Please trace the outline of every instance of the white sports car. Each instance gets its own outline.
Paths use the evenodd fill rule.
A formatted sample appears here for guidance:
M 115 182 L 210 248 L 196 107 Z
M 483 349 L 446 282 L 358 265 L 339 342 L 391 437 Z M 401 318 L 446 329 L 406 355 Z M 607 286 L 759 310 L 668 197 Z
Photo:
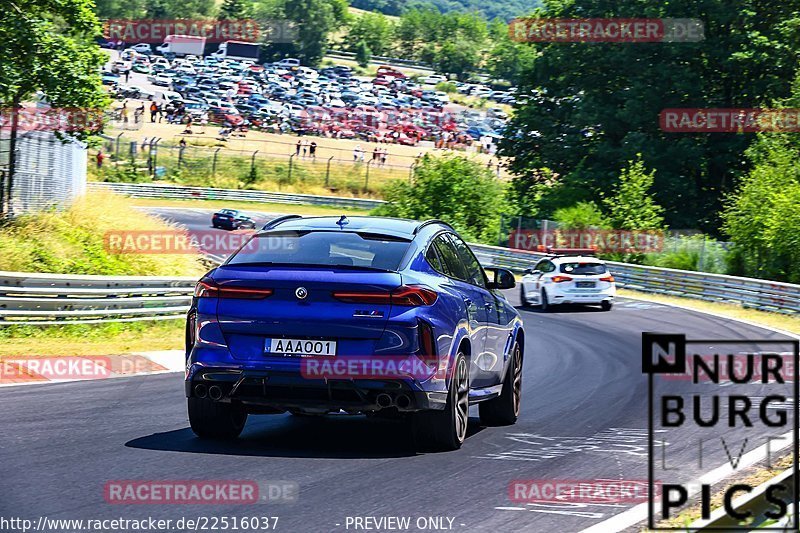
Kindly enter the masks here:
M 552 256 L 540 260 L 533 269 L 526 270 L 520 284 L 520 297 L 522 306 L 537 305 L 546 312 L 554 305 L 566 303 L 600 305 L 604 311 L 611 310 L 616 293 L 615 281 L 604 263 L 595 257 L 579 256 Z

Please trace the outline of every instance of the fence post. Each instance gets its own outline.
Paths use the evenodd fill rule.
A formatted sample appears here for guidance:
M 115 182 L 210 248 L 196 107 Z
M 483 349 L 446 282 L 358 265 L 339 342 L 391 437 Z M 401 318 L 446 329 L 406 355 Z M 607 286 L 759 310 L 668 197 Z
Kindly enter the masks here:
M 409 174 L 409 183 L 413 185 L 413 177 L 415 173 L 417 164 L 416 160 L 410 167 Z
M 255 160 L 256 156 L 259 151 L 260 150 L 256 150 L 253 154 L 251 160 L 251 173 L 252 175 L 255 171 Z
M 120 139 L 124 132 L 122 132 L 116 137 L 115 150 L 115 159 L 118 160 L 119 158 L 119 151 Z
M 178 162 L 177 163 L 178 169 L 180 169 L 182 165 L 183 157 L 183 155 L 185 147 L 183 146 L 179 146 Z
M 215 177 L 216 171 L 217 162 L 218 154 L 221 148 L 217 148 L 214 153 L 213 157 L 212 166 L 212 177 Z
M 372 159 L 371 159 L 367 161 L 366 170 L 365 180 L 364 191 L 366 194 L 368 191 L 368 184 L 369 178 L 370 166 L 374 160 Z
M 335 156 L 332 156 L 328 158 L 326 170 L 325 185 L 326 189 L 329 185 L 329 183 L 330 171 L 331 163 Z
M 151 143 L 150 154 L 152 157 L 152 174 L 155 178 L 156 175 L 158 144 L 162 138 L 156 138 L 155 142 L 152 145 Z
M 293 160 L 296 154 L 297 153 L 291 153 L 289 159 L 289 166 L 288 171 L 287 182 L 290 182 L 291 180 L 293 165 Z M 280 179 L 278 182 L 280 189 Z

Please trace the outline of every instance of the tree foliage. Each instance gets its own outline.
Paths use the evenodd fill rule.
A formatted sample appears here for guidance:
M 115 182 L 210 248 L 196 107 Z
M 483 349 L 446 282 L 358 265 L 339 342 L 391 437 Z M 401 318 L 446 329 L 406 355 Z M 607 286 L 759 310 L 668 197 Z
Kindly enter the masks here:
M 378 13 L 364 13 L 366 14 L 356 16 L 347 33 L 346 43 L 349 43 L 349 49 L 356 52 L 356 48 L 362 42 L 366 43 L 370 51 L 377 55 L 386 55 L 390 50 L 393 43 L 395 26 L 385 15 Z
M 797 44 L 800 40 L 799 0 L 678 0 L 674 2 L 643 0 L 622 3 L 609 0 L 547 0 L 542 16 L 560 18 L 608 17 L 686 17 L 688 13 L 704 22 L 706 39 L 701 42 L 633 44 L 611 43 L 550 43 L 535 45 L 537 56 L 530 70 L 517 78 L 525 81 L 520 91 L 532 97 L 517 109 L 501 153 L 512 158 L 511 169 L 528 186 L 536 180 L 535 169 L 546 167 L 560 175 L 562 193 L 551 208 L 572 204 L 611 191 L 619 168 L 639 152 L 648 168 L 658 169 L 654 190 L 659 203 L 667 208 L 667 220 L 672 227 L 717 230 L 722 197 L 736 185 L 737 176 L 747 169 L 747 162 L 741 155 L 753 136 L 737 134 L 690 134 L 661 132 L 658 116 L 664 108 L 747 108 L 770 104 L 775 98 L 787 96 L 798 63 Z
M 362 40 L 357 44 L 355 52 L 355 57 L 356 61 L 361 68 L 366 68 L 369 64 L 372 55 L 370 47 L 368 46 L 366 42 Z
M 94 109 L 104 107 L 108 100 L 101 84 L 99 72 L 106 59 L 93 40 L 102 30 L 90 0 L 14 0 L 13 7 L 0 11 L 0 41 L 3 45 L 0 49 L 0 105 L 15 106 L 31 98 L 37 91 L 41 91 L 49 103 L 54 107 Z
M 448 156 L 436 157 L 424 155 L 415 169 L 414 185 L 398 180 L 388 187 L 385 196 L 389 203 L 377 209 L 374 214 L 415 219 L 441 218 L 452 224 L 466 239 L 487 242 L 496 242 L 499 229 L 499 216 L 504 210 L 503 187 L 495 178 L 492 172 L 480 163 L 462 156 Z

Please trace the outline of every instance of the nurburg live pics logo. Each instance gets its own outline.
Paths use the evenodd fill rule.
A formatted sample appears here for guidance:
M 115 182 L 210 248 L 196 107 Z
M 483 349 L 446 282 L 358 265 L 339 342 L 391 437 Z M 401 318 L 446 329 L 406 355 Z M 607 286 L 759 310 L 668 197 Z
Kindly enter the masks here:
M 648 529 L 656 531 L 686 531 L 686 527 L 655 526 L 660 520 L 674 518 L 680 508 L 688 504 L 695 492 L 700 498 L 702 520 L 713 520 L 702 530 L 731 531 L 751 531 L 755 525 L 760 530 L 786 531 L 786 527 L 777 524 L 788 515 L 788 504 L 799 492 L 798 457 L 798 413 L 800 382 L 796 377 L 800 348 L 800 340 L 729 340 L 687 340 L 684 334 L 646 333 L 642 333 L 642 369 L 648 376 Z M 667 441 L 660 440 L 659 472 L 656 476 L 655 425 L 663 435 L 669 427 L 682 433 L 669 446 L 689 451 L 694 435 L 698 435 L 701 467 L 704 453 L 703 443 L 720 442 L 735 475 L 745 451 L 756 451 L 747 448 L 749 437 L 732 446 L 730 441 L 751 431 L 752 440 L 766 441 L 766 462 L 770 464 L 770 442 L 792 438 L 793 477 L 786 481 L 765 482 L 763 495 L 753 491 L 756 487 L 735 480 L 723 490 L 721 507 L 726 515 L 718 519 L 712 504 L 712 483 L 676 480 L 675 468 L 668 468 L 666 457 Z M 763 499 L 768 509 L 759 515 L 733 502 L 749 495 Z M 735 352 L 734 345 L 758 346 L 761 351 L 774 346 L 775 352 Z M 766 396 L 744 395 L 741 391 L 759 390 L 770 388 Z M 701 354 L 686 348 L 692 345 L 712 350 L 713 355 Z M 800 505 L 794 505 L 791 523 L 797 525 Z M 692 381 L 677 381 L 674 377 L 689 372 Z M 779 354 L 777 346 L 791 347 L 791 353 Z M 708 432 L 716 439 L 707 438 L 698 429 Z M 674 464 L 687 465 L 685 457 Z M 653 489 L 657 482 L 661 489 L 657 494 Z M 754 524 L 751 520 L 764 520 L 764 524 Z M 691 395 L 692 403 L 683 401 Z M 780 433 L 763 435 L 762 431 Z

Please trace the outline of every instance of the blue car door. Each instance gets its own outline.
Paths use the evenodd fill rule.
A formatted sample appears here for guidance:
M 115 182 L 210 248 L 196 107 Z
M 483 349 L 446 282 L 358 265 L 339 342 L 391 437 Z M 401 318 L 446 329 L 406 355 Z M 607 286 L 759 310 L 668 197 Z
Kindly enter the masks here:
M 457 248 L 445 232 L 434 238 L 433 244 L 439 255 L 446 275 L 451 278 L 454 289 L 460 294 L 463 301 L 467 320 L 469 325 L 469 336 L 472 349 L 473 359 L 484 350 L 487 316 L 483 294 L 484 290 L 471 283 L 468 271 L 461 259 Z

